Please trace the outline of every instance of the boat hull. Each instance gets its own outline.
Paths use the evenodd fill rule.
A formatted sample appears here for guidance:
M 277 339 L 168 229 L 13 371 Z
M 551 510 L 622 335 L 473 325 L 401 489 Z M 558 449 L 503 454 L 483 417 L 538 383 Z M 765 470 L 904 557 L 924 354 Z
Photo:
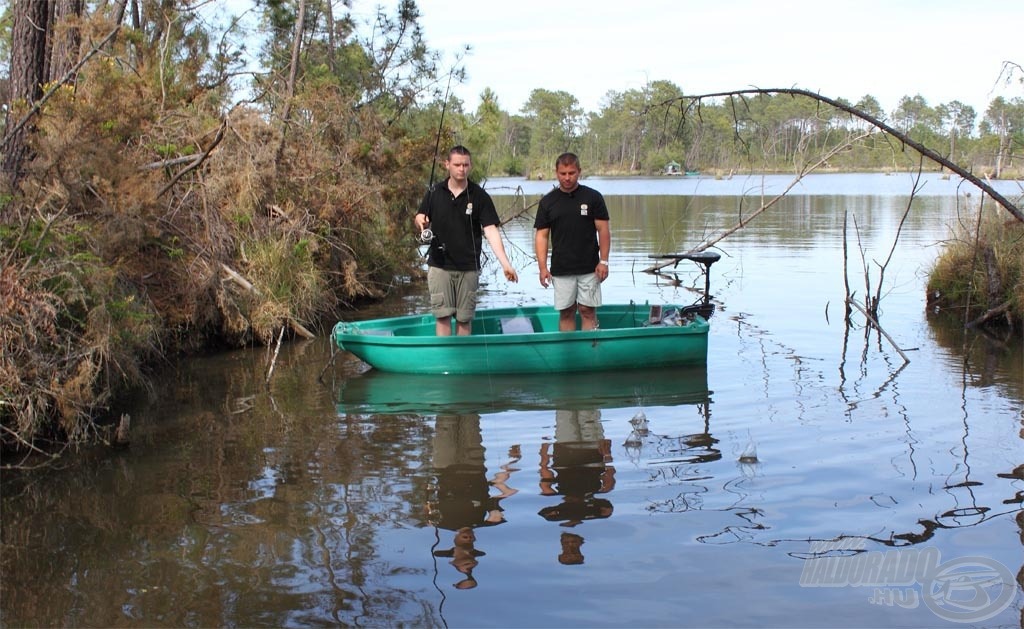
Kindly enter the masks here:
M 583 371 L 603 371 L 707 364 L 708 322 L 698 315 L 681 316 L 671 323 L 666 315 L 661 322 L 652 322 L 652 308 L 639 304 L 604 305 L 597 310 L 601 329 L 590 331 L 558 332 L 558 312 L 549 306 L 478 310 L 473 323 L 473 334 L 469 336 L 436 336 L 433 315 L 413 315 L 357 322 L 338 322 L 332 333 L 336 345 L 379 370 L 400 373 L 433 374 L 555 373 Z M 675 306 L 659 306 L 660 315 L 683 309 Z

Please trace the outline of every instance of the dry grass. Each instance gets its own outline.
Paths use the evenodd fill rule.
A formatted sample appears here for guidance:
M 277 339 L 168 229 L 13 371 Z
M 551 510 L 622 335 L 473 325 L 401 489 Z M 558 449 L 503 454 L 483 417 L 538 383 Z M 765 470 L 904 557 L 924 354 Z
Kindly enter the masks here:
M 1000 325 L 1015 329 L 1024 329 L 1024 224 L 1014 219 L 1007 220 L 1004 214 L 989 210 L 975 216 L 973 221 L 958 224 L 930 273 L 928 284 L 928 303 L 931 308 L 955 312 L 967 324 Z
M 341 307 L 386 294 L 398 274 L 406 273 L 415 256 L 411 221 L 433 150 L 432 137 L 407 137 L 399 126 L 381 121 L 371 108 L 358 108 L 338 90 L 297 95 L 294 109 L 302 113 L 286 129 L 255 110 L 238 107 L 225 115 L 214 99 L 186 98 L 189 91 L 156 84 L 155 73 L 141 61 L 125 65 L 111 59 L 85 66 L 74 89 L 61 89 L 40 112 L 30 146 L 33 157 L 17 190 L 0 190 L 0 421 L 2 448 L 26 448 L 44 438 L 64 443 L 86 440 L 99 433 L 96 426 L 120 391 L 145 382 L 147 366 L 178 353 L 216 345 L 269 344 L 290 320 L 315 329 L 321 320 L 331 322 Z

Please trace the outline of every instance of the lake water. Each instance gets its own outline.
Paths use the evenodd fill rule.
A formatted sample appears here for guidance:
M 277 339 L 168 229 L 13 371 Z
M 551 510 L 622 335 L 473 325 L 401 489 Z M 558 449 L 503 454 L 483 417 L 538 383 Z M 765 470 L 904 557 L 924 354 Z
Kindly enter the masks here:
M 1 620 L 4 626 L 413 626 L 438 627 L 899 626 L 1021 626 L 1024 529 L 1024 348 L 1021 340 L 973 333 L 926 316 L 923 282 L 954 221 L 972 219 L 980 194 L 939 176 L 929 176 L 901 229 L 911 183 L 906 175 L 825 175 L 808 177 L 772 208 L 717 245 L 723 259 L 712 267 L 713 316 L 707 369 L 588 375 L 550 382 L 521 377 L 436 380 L 373 373 L 323 338 L 283 347 L 269 387 L 265 381 L 272 354 L 263 348 L 183 361 L 132 405 L 133 441 L 126 450 L 84 450 L 41 472 L 4 475 Z M 605 302 L 690 303 L 704 279 L 685 261 L 666 278 L 645 273 L 652 253 L 685 251 L 749 215 L 791 180 L 774 178 L 587 179 L 608 196 L 613 228 L 612 274 L 604 286 Z M 520 284 L 507 284 L 492 259 L 485 267 L 482 307 L 550 303 L 532 260 L 532 211 L 504 228 Z M 881 285 L 880 322 L 887 336 L 866 328 L 858 312 L 844 325 L 844 218 L 847 211 L 848 277 L 856 299 L 878 291 L 880 266 L 890 257 Z M 504 215 L 533 203 L 552 183 L 494 179 L 487 183 Z M 347 402 L 374 385 L 407 391 L 408 407 L 384 414 Z M 422 311 L 424 286 L 415 284 L 352 319 Z M 529 404 L 505 394 L 512 389 L 537 392 Z M 999 182 L 1001 193 L 1019 200 L 1019 184 Z M 528 197 L 509 196 L 520 185 Z

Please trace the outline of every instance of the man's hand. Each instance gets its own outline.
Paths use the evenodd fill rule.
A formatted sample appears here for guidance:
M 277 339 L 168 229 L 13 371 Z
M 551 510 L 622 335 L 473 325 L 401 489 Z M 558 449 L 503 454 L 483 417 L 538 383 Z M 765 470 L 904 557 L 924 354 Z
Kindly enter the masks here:
M 549 270 L 545 267 L 541 267 L 540 272 L 540 283 L 542 287 L 547 288 L 551 281 L 551 274 Z

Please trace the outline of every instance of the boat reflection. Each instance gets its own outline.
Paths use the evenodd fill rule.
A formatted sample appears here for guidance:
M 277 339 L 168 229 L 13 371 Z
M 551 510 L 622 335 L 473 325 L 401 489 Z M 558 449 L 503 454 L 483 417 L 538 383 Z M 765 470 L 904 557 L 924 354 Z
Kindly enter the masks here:
M 426 415 L 472 413 L 489 413 L 512 410 L 581 409 L 619 408 L 633 406 L 671 406 L 687 404 L 707 404 L 712 392 L 708 390 L 706 365 L 672 368 L 627 370 L 619 373 L 597 373 L 478 375 L 416 375 L 391 373 L 373 370 L 348 378 L 340 388 L 337 403 L 338 413 L 375 414 L 415 414 Z
M 506 502 L 513 496 L 531 494 L 541 503 L 529 511 L 554 525 L 551 552 L 563 566 L 584 564 L 584 523 L 611 518 L 614 512 L 612 497 L 616 482 L 614 452 L 625 452 L 628 458 L 646 447 L 653 454 L 672 445 L 687 448 L 694 456 L 692 462 L 707 462 L 722 457 L 708 431 L 710 400 L 706 366 L 664 369 L 630 370 L 620 373 L 599 373 L 487 376 L 398 374 L 373 370 L 348 378 L 341 387 L 336 401 L 338 413 L 352 415 L 416 415 L 434 418 L 430 474 L 425 495 L 425 523 L 436 531 L 432 557 L 450 559 L 457 590 L 477 587 L 478 568 L 487 553 L 476 545 L 491 540 L 480 530 L 506 524 L 506 507 L 526 504 Z M 510 411 L 540 411 L 553 414 L 554 433 L 541 438 L 538 449 L 527 453 L 532 471 L 523 470 L 523 442 L 505 443 L 497 457 L 485 451 L 481 419 Z M 703 432 L 676 437 L 657 434 L 641 421 L 642 409 L 631 420 L 632 433 L 625 443 L 614 442 L 606 433 L 607 410 L 627 408 L 670 408 L 695 407 L 703 419 Z

